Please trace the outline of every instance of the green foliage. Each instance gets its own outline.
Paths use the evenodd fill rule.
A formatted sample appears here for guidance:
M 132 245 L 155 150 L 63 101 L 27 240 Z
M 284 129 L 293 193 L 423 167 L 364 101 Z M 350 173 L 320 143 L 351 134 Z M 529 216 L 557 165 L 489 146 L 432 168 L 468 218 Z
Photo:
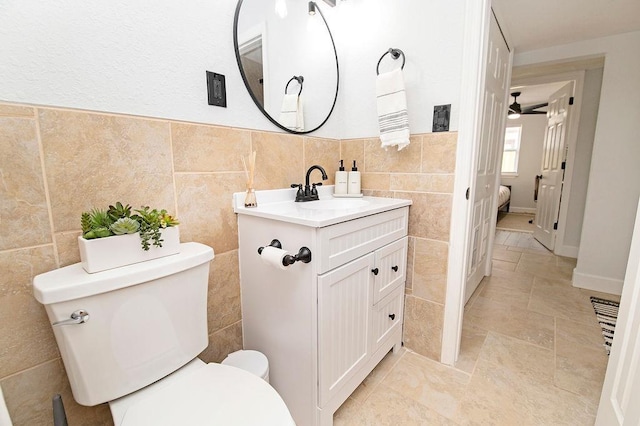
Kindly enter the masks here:
M 83 212 L 81 218 L 83 238 L 88 239 L 101 238 L 110 236 L 127 234 L 139 232 L 141 240 L 142 250 L 149 250 L 151 246 L 162 247 L 162 239 L 161 230 L 168 227 L 179 225 L 179 221 L 164 210 L 151 209 L 147 206 L 143 206 L 132 215 L 131 206 L 118 202 L 114 205 L 110 205 L 107 210 L 93 208 L 90 212 Z
M 108 228 L 113 222 L 108 215 L 106 210 L 93 208 L 90 212 L 91 227 L 92 229 L 106 227 L 104 228 Z
M 138 231 L 141 225 L 135 220 L 129 217 L 123 217 L 118 219 L 111 225 L 110 229 L 115 235 L 132 234 Z
M 89 231 L 83 235 L 83 238 L 87 239 L 91 239 L 107 237 L 113 235 L 109 229 L 105 227 L 98 227 Z
M 110 204 L 107 212 L 108 216 L 112 219 L 113 222 L 117 221 L 118 219 L 130 217 L 131 213 L 131 206 L 127 204 L 127 205 L 123 206 L 121 202 L 117 202 L 115 206 Z
M 133 216 L 140 224 L 140 231 L 141 243 L 144 250 L 149 250 L 151 240 L 154 246 L 162 247 L 161 228 L 161 217 L 166 213 L 165 209 L 159 212 L 157 209 L 150 210 L 150 206 L 144 206 L 140 209 L 134 211 L 139 214 Z
M 108 215 L 106 210 L 93 208 L 90 212 L 83 212 L 81 218 L 81 224 L 84 238 L 89 239 L 107 237 L 113 235 L 109 229 L 112 222 Z
M 92 229 L 91 220 L 90 214 L 87 212 L 83 212 L 81 216 L 81 226 L 83 234 L 88 232 Z
M 163 228 L 180 225 L 177 219 L 167 213 L 165 209 L 160 212 L 160 226 Z

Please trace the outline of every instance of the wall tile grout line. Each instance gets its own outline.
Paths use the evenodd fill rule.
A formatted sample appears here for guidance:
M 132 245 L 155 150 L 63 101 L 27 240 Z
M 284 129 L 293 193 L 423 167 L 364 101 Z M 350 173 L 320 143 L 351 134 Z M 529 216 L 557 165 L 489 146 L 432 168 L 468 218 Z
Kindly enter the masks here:
M 46 170 L 44 149 L 40 127 L 39 108 L 34 108 L 34 115 L 36 136 L 38 145 L 41 170 L 43 182 L 45 199 L 49 221 L 50 229 L 50 237 L 53 247 L 54 259 L 57 267 L 60 267 L 61 263 L 55 235 L 55 228 L 53 216 L 52 205 L 49 187 Z

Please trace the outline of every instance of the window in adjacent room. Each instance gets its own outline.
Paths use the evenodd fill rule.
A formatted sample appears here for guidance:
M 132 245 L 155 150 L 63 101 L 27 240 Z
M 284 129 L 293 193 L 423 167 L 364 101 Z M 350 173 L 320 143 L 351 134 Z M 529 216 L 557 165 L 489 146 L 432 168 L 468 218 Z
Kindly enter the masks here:
M 501 171 L 502 175 L 516 175 L 518 171 L 518 165 L 520 145 L 521 135 L 521 126 L 514 127 L 507 127 L 505 137 L 502 165 Z

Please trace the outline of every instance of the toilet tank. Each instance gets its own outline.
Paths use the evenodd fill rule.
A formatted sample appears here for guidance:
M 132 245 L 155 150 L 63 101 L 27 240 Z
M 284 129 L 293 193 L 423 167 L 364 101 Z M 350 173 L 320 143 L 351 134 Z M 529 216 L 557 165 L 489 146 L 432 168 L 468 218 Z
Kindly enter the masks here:
M 36 276 L 33 282 L 35 298 L 44 305 L 51 323 L 68 319 L 74 311 L 83 310 L 89 313 L 89 319 L 85 323 L 52 326 L 71 386 L 75 400 L 82 405 L 92 406 L 115 399 L 140 389 L 164 377 L 192 360 L 208 345 L 207 304 L 209 265 L 214 256 L 213 248 L 197 243 L 183 243 L 178 254 L 93 274 L 86 273 L 79 263 Z

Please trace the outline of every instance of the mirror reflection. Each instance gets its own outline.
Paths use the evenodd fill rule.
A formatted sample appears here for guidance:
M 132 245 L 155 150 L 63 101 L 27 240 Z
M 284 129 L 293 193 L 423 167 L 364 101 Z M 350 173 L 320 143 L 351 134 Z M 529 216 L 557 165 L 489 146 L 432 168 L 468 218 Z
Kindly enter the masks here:
M 319 128 L 326 122 L 334 108 L 337 97 L 339 76 L 337 55 L 330 30 L 324 18 L 323 9 L 328 5 L 296 0 L 239 0 L 234 21 L 234 41 L 237 62 L 246 87 L 257 106 L 269 120 L 282 129 L 292 133 L 309 133 Z M 309 14 L 313 8 L 316 14 Z

